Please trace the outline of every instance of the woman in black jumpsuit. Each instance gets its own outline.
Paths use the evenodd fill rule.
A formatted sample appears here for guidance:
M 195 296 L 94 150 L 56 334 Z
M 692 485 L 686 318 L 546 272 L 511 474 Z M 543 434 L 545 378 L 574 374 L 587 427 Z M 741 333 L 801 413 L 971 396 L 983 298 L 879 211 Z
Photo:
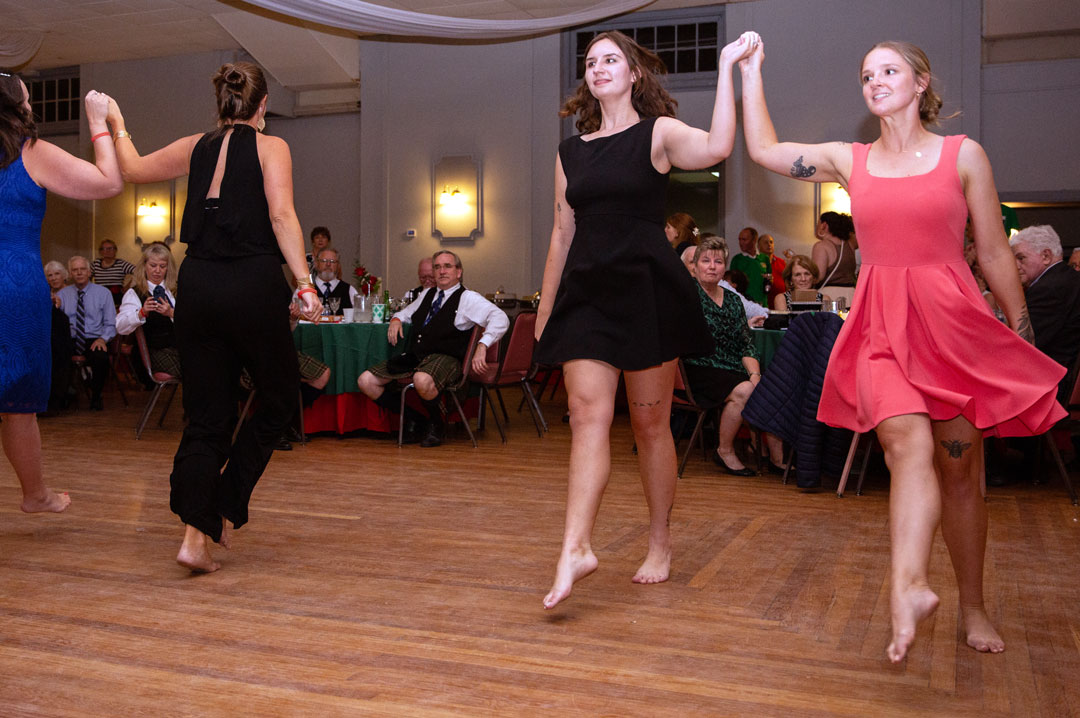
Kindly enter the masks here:
M 171 507 L 187 526 L 177 561 L 193 571 L 210 572 L 220 567 L 211 557 L 209 539 L 228 547 L 228 521 L 234 529 L 246 523 L 249 498 L 295 408 L 299 382 L 298 367 L 289 324 L 290 290 L 279 265 L 287 263 L 299 286 L 305 316 L 314 319 L 322 309 L 308 275 L 301 229 L 293 207 L 291 158 L 285 141 L 261 134 L 267 99 L 265 79 L 256 65 L 240 62 L 223 65 L 213 78 L 219 113 L 219 127 L 214 132 L 182 138 L 144 158 L 138 155 L 117 104 L 111 102 L 109 118 L 124 179 L 137 183 L 162 181 L 189 174 L 188 195 L 181 228 L 181 239 L 188 247 L 179 275 L 175 330 L 183 377 L 183 401 L 189 421 L 175 457 L 171 483 Z M 230 437 L 236 418 L 236 389 L 242 367 L 249 369 L 260 397 L 260 408 L 230 447 Z

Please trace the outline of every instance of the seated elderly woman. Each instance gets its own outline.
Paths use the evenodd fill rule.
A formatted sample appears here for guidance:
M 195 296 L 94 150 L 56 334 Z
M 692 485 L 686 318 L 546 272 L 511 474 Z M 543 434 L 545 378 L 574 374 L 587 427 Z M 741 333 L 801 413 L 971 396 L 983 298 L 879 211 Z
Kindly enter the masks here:
M 71 358 L 74 353 L 74 342 L 71 335 L 70 322 L 65 312 L 60 308 L 61 304 L 57 292 L 65 286 L 69 275 L 66 267 L 60 262 L 54 260 L 47 263 L 44 267 L 45 276 L 50 288 L 53 304 L 51 328 L 51 350 L 52 364 L 50 397 L 48 403 L 49 413 L 66 407 L 69 403 L 68 391 L 71 383 Z
M 757 473 L 743 465 L 735 453 L 733 443 L 742 421 L 742 410 L 761 377 L 760 368 L 741 301 L 733 292 L 726 290 L 719 284 L 726 267 L 723 241 L 716 238 L 705 238 L 696 249 L 694 257 L 694 275 L 698 282 L 698 293 L 709 329 L 716 347 L 709 355 L 683 358 L 690 387 L 696 399 L 704 403 L 723 407 L 720 415 L 718 448 L 713 461 L 726 472 L 738 476 L 751 476 Z M 775 465 L 782 463 L 779 442 L 770 442 L 770 454 Z
M 773 310 L 782 311 L 788 311 L 793 303 L 792 292 L 798 290 L 802 292 L 814 291 L 815 278 L 818 274 L 818 268 L 815 262 L 809 257 L 805 255 L 796 255 L 790 259 L 782 275 L 788 289 L 783 293 L 775 296 Z M 814 302 L 820 304 L 831 299 L 828 296 L 816 291 Z

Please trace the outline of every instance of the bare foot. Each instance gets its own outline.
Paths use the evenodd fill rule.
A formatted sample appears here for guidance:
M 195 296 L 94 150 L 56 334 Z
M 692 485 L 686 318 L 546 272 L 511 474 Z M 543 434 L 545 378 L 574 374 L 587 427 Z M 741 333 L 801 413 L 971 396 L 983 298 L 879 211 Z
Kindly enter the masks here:
M 980 652 L 999 653 L 1005 651 L 1005 645 L 991 623 L 984 609 L 980 606 L 974 607 L 961 607 L 961 616 L 962 624 L 966 633 L 966 639 L 967 645 Z
M 915 638 L 916 628 L 920 622 L 931 615 L 938 606 L 939 598 L 928 586 L 910 586 L 905 590 L 893 593 L 891 600 L 891 614 L 893 638 L 886 651 L 891 662 L 898 663 L 904 659 Z
M 222 516 L 222 530 L 219 542 L 218 543 L 227 550 L 231 550 L 231 533 L 232 529 L 229 521 Z
M 671 559 L 671 551 L 670 544 L 660 548 L 650 548 L 648 555 L 632 579 L 632 583 L 645 584 L 653 584 L 668 581 Z
M 67 493 L 57 493 L 49 489 L 45 489 L 46 495 L 43 497 L 24 497 L 21 506 L 21 510 L 26 513 L 49 512 L 62 512 L 71 504 L 71 499 Z
M 555 580 L 551 589 L 544 599 L 543 604 L 546 609 L 552 608 L 570 595 L 573 585 L 580 580 L 594 572 L 598 566 L 598 560 L 590 548 L 580 552 L 570 552 L 564 551 L 561 555 L 557 567 Z
M 191 571 L 201 573 L 210 573 L 219 569 L 220 565 L 212 559 L 207 540 L 207 536 L 191 526 L 186 526 L 185 536 L 176 558 L 178 563 Z

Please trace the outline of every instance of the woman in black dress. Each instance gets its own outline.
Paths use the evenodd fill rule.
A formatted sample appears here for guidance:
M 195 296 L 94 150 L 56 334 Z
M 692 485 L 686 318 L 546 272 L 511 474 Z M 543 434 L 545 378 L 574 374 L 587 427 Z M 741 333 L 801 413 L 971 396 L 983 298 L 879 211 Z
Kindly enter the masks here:
M 109 116 L 124 179 L 138 183 L 165 181 L 188 174 L 188 198 L 183 217 L 181 240 L 189 246 L 179 274 L 174 325 L 184 383 L 183 402 L 189 420 L 173 463 L 171 506 L 187 526 L 176 561 L 193 571 L 210 572 L 220 568 L 210 554 L 209 539 L 228 547 L 228 521 L 234 529 L 246 523 L 249 498 L 291 416 L 295 413 L 299 384 L 298 366 L 289 325 L 290 289 L 279 266 L 286 262 L 297 281 L 306 317 L 315 320 L 322 308 L 308 274 L 302 231 L 293 206 L 291 155 L 283 139 L 261 135 L 268 97 L 262 70 L 249 62 L 223 64 L 213 79 L 219 114 L 218 129 L 204 135 L 190 135 L 144 157 L 138 155 L 117 104 L 111 102 Z M 244 423 L 235 443 L 229 446 L 236 413 L 236 394 L 241 367 L 249 369 L 260 396 L 260 408 L 252 419 Z
M 668 422 L 677 356 L 709 350 L 708 336 L 693 283 L 664 236 L 664 205 L 667 174 L 671 168 L 698 169 L 712 166 L 729 156 L 734 142 L 735 114 L 730 69 L 756 45 L 757 34 L 747 33 L 721 51 L 716 103 L 709 133 L 675 120 L 675 103 L 654 77 L 665 69 L 658 57 L 619 32 L 597 34 L 586 50 L 585 80 L 559 114 L 577 116 L 578 135 L 561 142 L 556 164 L 555 221 L 544 276 L 537 324 L 538 362 L 562 363 L 569 399 L 572 437 L 565 532 L 554 583 L 543 604 L 550 609 L 568 596 L 574 583 L 594 571 L 599 563 L 590 546 L 591 533 L 610 471 L 609 433 L 620 371 L 624 374 L 641 474 L 650 513 L 649 553 L 632 580 L 637 583 L 658 583 L 668 579 L 671 555 L 669 520 L 676 480 L 676 456 Z

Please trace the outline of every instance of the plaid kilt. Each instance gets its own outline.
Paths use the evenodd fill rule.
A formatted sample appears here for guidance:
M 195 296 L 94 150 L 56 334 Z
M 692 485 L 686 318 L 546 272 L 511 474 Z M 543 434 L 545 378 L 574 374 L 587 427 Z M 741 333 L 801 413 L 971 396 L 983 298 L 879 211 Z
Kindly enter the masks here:
M 153 372 L 164 372 L 178 378 L 182 377 L 178 350 L 174 347 L 167 347 L 158 349 L 149 349 L 151 367 Z
M 461 361 L 454 357 L 443 354 L 433 353 L 422 358 L 416 368 L 410 371 L 394 373 L 387 370 L 387 361 L 381 362 L 367 369 L 375 376 L 384 379 L 396 380 L 409 378 L 416 372 L 428 373 L 432 378 L 436 387 L 441 392 L 447 385 L 456 381 L 461 377 L 462 371 Z
M 329 367 L 329 366 L 312 356 L 297 351 L 299 371 L 301 382 L 305 382 L 309 383 L 318 379 Z M 247 369 L 243 368 L 240 378 L 240 385 L 246 390 L 250 391 L 253 387 L 253 382 Z

